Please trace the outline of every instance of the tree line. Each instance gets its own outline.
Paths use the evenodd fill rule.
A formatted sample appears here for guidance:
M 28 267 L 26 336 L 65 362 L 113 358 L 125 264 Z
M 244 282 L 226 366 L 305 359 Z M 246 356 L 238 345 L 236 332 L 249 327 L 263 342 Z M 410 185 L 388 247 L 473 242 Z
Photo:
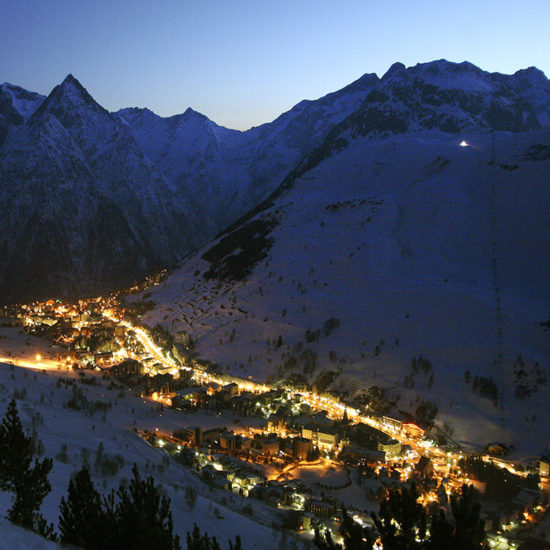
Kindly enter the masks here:
M 418 501 L 420 495 L 415 483 L 397 488 L 391 489 L 389 495 L 380 505 L 379 513 L 371 514 L 377 533 L 361 525 L 350 517 L 344 508 L 340 531 L 344 544 L 335 543 L 329 531 L 322 533 L 317 530 L 315 534 L 314 543 L 319 550 L 371 550 L 377 539 L 383 546 L 384 550 L 478 550 L 486 545 L 484 522 L 480 517 L 481 507 L 477 492 L 473 486 L 463 485 L 460 491 L 452 495 L 450 505 L 451 514 L 447 515 L 442 508 L 431 512 Z

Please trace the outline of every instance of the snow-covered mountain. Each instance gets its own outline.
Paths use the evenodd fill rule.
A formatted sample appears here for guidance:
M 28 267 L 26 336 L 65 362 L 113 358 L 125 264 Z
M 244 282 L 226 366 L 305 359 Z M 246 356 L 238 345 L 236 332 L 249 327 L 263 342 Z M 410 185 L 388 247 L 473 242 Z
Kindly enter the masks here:
M 547 77 L 533 67 L 512 75 L 489 74 L 468 63 L 456 64 L 441 60 L 408 68 L 396 63 L 381 79 L 369 73 L 343 89 L 315 101 L 303 101 L 271 123 L 242 132 L 221 127 L 190 108 L 183 114 L 164 119 L 145 109 L 126 109 L 110 114 L 98 104 L 71 74 L 46 98 L 5 83 L 0 89 L 0 296 L 3 301 L 24 300 L 42 296 L 99 293 L 130 282 L 159 267 L 170 265 L 258 206 L 294 183 L 295 179 L 362 136 L 368 144 L 397 134 L 412 135 L 429 129 L 456 137 L 464 132 L 503 131 L 517 133 L 549 126 L 550 95 Z
M 231 371 L 261 379 L 279 380 L 302 376 L 321 387 L 334 378 L 329 387 L 352 394 L 374 385 L 387 388 L 397 407 L 414 413 L 421 398 L 438 403 L 440 425 L 446 420 L 460 441 L 505 441 L 526 452 L 545 452 L 550 433 L 547 421 L 550 344 L 547 325 L 550 315 L 550 172 L 549 83 L 539 70 L 529 69 L 510 76 L 486 73 L 470 65 L 439 61 L 406 69 L 396 64 L 369 90 L 359 108 L 333 127 L 321 144 L 305 158 L 270 198 L 209 245 L 189 259 L 149 296 L 158 306 L 145 317 L 146 324 L 164 323 L 170 330 L 190 332 L 200 355 Z M 433 364 L 428 374 L 411 369 L 411 360 L 421 355 Z M 486 389 L 494 383 L 498 394 L 495 400 Z
M 189 109 L 184 114 L 164 119 L 145 109 L 125 109 L 113 115 L 101 107 L 73 76 L 69 76 L 45 98 L 9 84 L 2 85 L 0 96 L 0 258 L 0 285 L 2 301 L 26 300 L 53 295 L 93 294 L 129 284 L 155 269 L 169 265 L 208 240 L 272 192 L 299 160 L 323 139 L 335 122 L 339 122 L 359 105 L 366 89 L 376 77 L 366 76 L 341 91 L 314 102 L 303 102 L 274 122 L 244 133 L 220 127 L 202 115 Z
M 160 266 L 173 262 L 196 243 L 185 222 L 182 205 L 170 186 L 147 159 L 127 129 L 114 117 L 97 104 L 75 78 L 68 76 L 42 103 L 26 122 L 13 120 L 0 151 L 0 255 L 2 259 L 0 274 L 3 300 L 28 299 L 38 296 L 98 292 L 104 291 L 116 284 L 126 284 Z M 11 102 L 15 110 L 22 102 Z

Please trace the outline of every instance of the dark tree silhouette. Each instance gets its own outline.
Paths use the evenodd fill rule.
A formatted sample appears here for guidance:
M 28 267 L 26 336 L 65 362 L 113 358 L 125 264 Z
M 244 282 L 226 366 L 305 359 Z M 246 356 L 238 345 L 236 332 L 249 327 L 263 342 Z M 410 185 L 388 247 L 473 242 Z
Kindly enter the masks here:
M 179 537 L 173 534 L 173 522 L 170 507 L 170 499 L 162 494 L 161 489 L 155 485 L 152 476 L 142 480 L 135 463 L 132 470 L 133 476 L 127 489 L 121 486 L 117 492 L 118 502 L 116 507 L 117 527 L 120 535 L 117 548 L 121 550 L 149 550 L 153 548 L 157 550 L 181 550 Z
M 17 409 L 16 400 L 12 399 L 0 426 L 0 489 L 14 493 L 13 505 L 8 512 L 8 519 L 12 522 L 50 537 L 53 533 L 53 526 L 48 526 L 38 511 L 44 498 L 52 490 L 47 477 L 52 468 L 52 461 L 48 457 L 40 461 L 34 456 L 35 445 L 32 437 L 24 433 Z
M 221 550 L 221 549 L 215 537 L 212 538 L 211 539 L 207 533 L 202 534 L 198 526 L 195 524 L 192 532 L 187 532 L 187 536 L 186 540 L 187 544 L 187 550 Z
M 479 549 L 485 539 L 484 521 L 480 517 L 481 507 L 478 494 L 474 486 L 462 485 L 460 494 L 456 493 L 451 496 L 451 508 L 455 522 L 455 529 L 453 539 L 454 545 L 451 547 L 457 550 L 468 550 Z
M 221 550 L 220 546 L 215 537 L 210 538 L 210 536 L 206 533 L 202 533 L 197 525 L 195 524 L 192 532 L 187 532 L 186 542 L 187 544 L 187 550 Z M 242 543 L 239 535 L 237 535 L 235 541 L 235 542 L 229 540 L 229 550 L 243 550 Z
M 419 495 L 416 485 L 412 483 L 410 487 L 404 486 L 398 489 L 390 489 L 389 497 L 381 503 L 379 515 L 371 514 L 382 541 L 385 550 L 410 550 L 424 548 L 424 543 L 426 536 L 427 518 L 426 511 L 422 505 L 417 502 Z
M 59 529 L 61 543 L 72 544 L 90 550 L 102 550 L 110 545 L 107 538 L 113 531 L 107 527 L 111 519 L 107 516 L 101 495 L 96 491 L 87 468 L 84 468 L 72 477 L 69 483 L 67 500 L 63 497 L 60 504 Z

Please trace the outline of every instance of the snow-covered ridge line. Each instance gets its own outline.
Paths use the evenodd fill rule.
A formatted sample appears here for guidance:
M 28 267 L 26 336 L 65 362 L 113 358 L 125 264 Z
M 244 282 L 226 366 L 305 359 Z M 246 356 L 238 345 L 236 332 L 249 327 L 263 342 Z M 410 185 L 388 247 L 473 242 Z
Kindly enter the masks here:
M 171 266 L 264 201 L 284 182 L 305 172 L 358 137 L 367 135 L 372 142 L 398 134 L 405 135 L 430 129 L 450 134 L 493 130 L 521 132 L 550 125 L 550 84 L 541 72 L 531 68 L 509 76 L 485 72 L 467 63 L 457 64 L 441 60 L 408 68 L 396 63 L 381 79 L 369 73 L 342 89 L 314 101 L 303 101 L 274 121 L 243 132 L 224 128 L 191 109 L 180 115 L 164 118 L 144 109 L 126 109 L 113 114 L 104 110 L 71 74 L 45 98 L 5 83 L 0 91 L 0 233 L 3 237 L 0 293 L 4 302 L 56 295 L 96 294 L 130 284 L 156 269 Z

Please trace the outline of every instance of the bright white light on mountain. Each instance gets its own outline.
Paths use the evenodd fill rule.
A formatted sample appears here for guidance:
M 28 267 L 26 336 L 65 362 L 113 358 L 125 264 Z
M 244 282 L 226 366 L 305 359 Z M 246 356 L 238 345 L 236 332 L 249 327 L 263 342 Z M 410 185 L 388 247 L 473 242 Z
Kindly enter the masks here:
M 464 140 L 459 144 L 462 147 L 468 147 L 469 145 L 469 143 Z

